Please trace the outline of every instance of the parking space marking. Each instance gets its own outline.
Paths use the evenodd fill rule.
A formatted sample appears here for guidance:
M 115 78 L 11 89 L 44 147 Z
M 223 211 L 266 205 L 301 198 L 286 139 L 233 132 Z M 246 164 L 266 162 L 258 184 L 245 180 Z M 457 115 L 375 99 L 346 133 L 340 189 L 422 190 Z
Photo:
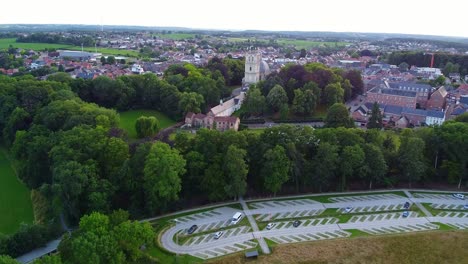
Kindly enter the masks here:
M 319 202 L 311 200 L 312 199 L 299 199 L 295 200 L 283 200 L 275 201 L 259 202 L 249 203 L 249 207 L 256 209 L 274 208 L 283 207 L 289 207 L 302 206 L 313 204 L 319 204 Z
M 377 227 L 360 229 L 361 231 L 374 235 L 393 233 L 411 232 L 415 232 L 429 230 L 439 229 L 439 226 L 431 223 L 427 223 L 423 224 L 415 224 L 401 225 L 397 225 L 381 227 Z

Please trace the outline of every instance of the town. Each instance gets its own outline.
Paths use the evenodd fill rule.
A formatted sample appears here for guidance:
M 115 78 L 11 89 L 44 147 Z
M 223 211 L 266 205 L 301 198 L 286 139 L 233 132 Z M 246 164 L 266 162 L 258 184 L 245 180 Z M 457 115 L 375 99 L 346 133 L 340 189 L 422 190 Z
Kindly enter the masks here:
M 299 262 L 342 263 L 393 263 L 405 260 L 410 263 L 465 263 L 468 223 L 468 40 L 464 38 L 405 34 L 280 31 L 241 31 L 97 25 L 13 25 L 0 26 L 0 214 L 0 263 L 206 263 L 295 263 Z

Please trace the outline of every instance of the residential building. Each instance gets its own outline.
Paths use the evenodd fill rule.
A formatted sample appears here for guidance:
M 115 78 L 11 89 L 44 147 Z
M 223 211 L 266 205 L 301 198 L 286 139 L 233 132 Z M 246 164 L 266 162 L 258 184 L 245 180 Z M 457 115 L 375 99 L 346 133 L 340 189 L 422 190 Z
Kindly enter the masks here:
M 242 104 L 245 97 L 245 93 L 241 92 L 239 95 L 225 102 L 221 100 L 220 104 L 210 109 L 210 110 L 207 115 L 214 116 L 228 116 L 232 115 L 235 111 L 239 110 Z
M 427 103 L 426 108 L 426 109 L 431 110 L 436 110 L 441 111 L 446 108 L 445 107 L 447 94 L 448 94 L 444 86 L 442 86 L 431 94 L 430 98 Z
M 443 111 L 439 111 L 429 110 L 428 109 L 425 123 L 428 125 L 442 125 L 442 124 L 445 120 L 445 114 Z
M 215 116 L 205 115 L 200 113 L 196 114 L 192 113 L 187 113 L 185 120 L 185 125 L 190 127 L 199 128 L 215 129 L 220 131 L 233 130 L 237 131 L 239 127 L 240 123 L 240 118 L 233 116 L 234 117 L 228 116 Z
M 413 91 L 400 90 L 385 88 L 383 88 L 380 86 L 372 89 L 367 92 L 366 102 L 372 103 L 376 102 L 380 104 L 387 104 L 394 105 L 411 108 L 416 108 L 417 98 L 417 93 Z
M 389 88 L 397 90 L 405 91 L 409 91 L 416 92 L 417 98 L 415 99 L 417 99 L 416 103 L 419 104 L 420 108 L 426 108 L 426 105 L 429 98 L 430 92 L 432 91 L 432 87 L 430 85 L 424 84 L 420 84 L 408 82 L 401 82 L 391 83 L 386 82 L 386 88 Z

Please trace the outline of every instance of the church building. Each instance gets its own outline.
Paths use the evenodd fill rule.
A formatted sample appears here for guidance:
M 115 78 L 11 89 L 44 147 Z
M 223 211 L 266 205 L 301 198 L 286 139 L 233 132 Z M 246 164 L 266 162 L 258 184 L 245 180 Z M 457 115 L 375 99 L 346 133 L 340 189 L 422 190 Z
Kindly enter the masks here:
M 246 54 L 245 63 L 245 76 L 243 82 L 246 85 L 254 84 L 261 80 L 265 80 L 266 76 L 270 73 L 270 69 L 267 63 L 262 60 L 261 53 L 257 51 L 253 51 L 255 52 L 250 52 Z

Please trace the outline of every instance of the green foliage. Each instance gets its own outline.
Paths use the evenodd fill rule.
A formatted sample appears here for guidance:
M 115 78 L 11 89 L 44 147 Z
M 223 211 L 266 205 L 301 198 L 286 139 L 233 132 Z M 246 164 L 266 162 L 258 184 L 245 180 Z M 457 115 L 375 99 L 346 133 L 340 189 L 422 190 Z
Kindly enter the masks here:
M 324 92 L 324 99 L 326 104 L 330 106 L 337 103 L 342 103 L 344 100 L 344 90 L 339 83 L 332 83 L 334 84 L 329 84 L 325 87 Z
M 275 194 L 280 191 L 281 187 L 289 178 L 289 174 L 291 164 L 286 154 L 285 149 L 281 146 L 277 145 L 273 149 L 269 149 L 263 156 L 264 161 L 265 160 L 261 173 L 264 179 L 264 187 Z
M 18 264 L 20 263 L 11 257 L 7 255 L 0 255 L 0 263 L 5 264 Z
M 37 264 L 61 264 L 62 262 L 60 255 L 56 254 L 54 255 L 48 255 L 44 256 L 39 259 L 36 260 L 32 263 Z
M 199 113 L 201 112 L 201 107 L 204 102 L 204 99 L 202 95 L 194 92 L 187 93 L 189 92 L 183 92 L 185 93 L 181 93 L 180 98 L 179 105 L 179 109 L 183 116 L 185 116 L 188 112 Z
M 153 136 L 158 132 L 160 128 L 159 121 L 153 116 L 148 117 L 144 116 L 140 116 L 136 121 L 135 125 L 135 129 L 137 133 L 137 137 L 140 138 L 149 137 Z
M 266 100 L 265 96 L 262 95 L 260 89 L 259 89 L 255 86 L 251 88 L 250 88 L 246 94 L 246 96 L 244 101 L 242 105 L 243 110 L 248 113 L 251 114 L 255 115 L 262 114 L 264 111 L 266 107 Z
M 367 128 L 370 129 L 380 129 L 383 127 L 382 118 L 382 114 L 378 105 L 377 102 L 374 102 L 371 113 L 371 115 L 367 124 Z
M 275 85 L 270 91 L 267 96 L 266 99 L 268 106 L 270 107 L 276 112 L 285 104 L 287 104 L 288 100 L 287 94 L 286 93 L 284 89 L 279 85 Z
M 143 116 L 152 116 L 156 117 L 160 125 L 160 129 L 164 129 L 175 124 L 175 121 L 171 119 L 167 116 L 158 111 L 152 110 L 128 110 L 130 111 L 121 112 L 119 113 L 120 117 L 120 123 L 117 125 L 128 133 L 129 138 L 134 139 L 138 138 L 136 133 L 135 124 L 138 117 Z
M 178 199 L 178 195 L 181 189 L 181 175 L 186 172 L 185 166 L 186 162 L 176 149 L 171 149 L 169 145 L 161 142 L 155 142 L 152 146 L 148 155 L 146 158 L 144 169 L 144 188 L 147 201 L 147 209 L 149 212 L 153 212 L 162 206 L 163 207 L 170 202 Z
M 341 127 L 345 127 L 347 128 L 354 127 L 354 122 L 350 116 L 348 110 L 344 104 L 340 103 L 334 103 L 328 110 L 327 115 L 325 119 L 325 123 L 326 127 L 335 127 L 333 128 Z
M 225 187 L 226 193 L 231 197 L 236 198 L 245 194 L 247 188 L 247 184 L 246 180 L 248 171 L 248 166 L 245 160 L 246 155 L 246 151 L 235 146 L 229 146 L 226 154 L 224 158 L 224 164 L 225 172 L 227 179 L 227 184 Z
M 143 254 L 139 247 L 146 246 L 150 247 L 154 245 L 154 238 L 155 234 L 149 223 L 142 223 L 135 221 L 130 221 L 127 219 L 121 219 L 118 221 L 113 220 L 114 215 L 108 216 L 98 213 L 91 213 L 93 214 L 83 216 L 80 220 L 79 229 L 70 235 L 65 236 L 59 246 L 59 250 L 61 258 L 65 263 L 127 263 L 131 261 L 136 261 L 142 258 Z

